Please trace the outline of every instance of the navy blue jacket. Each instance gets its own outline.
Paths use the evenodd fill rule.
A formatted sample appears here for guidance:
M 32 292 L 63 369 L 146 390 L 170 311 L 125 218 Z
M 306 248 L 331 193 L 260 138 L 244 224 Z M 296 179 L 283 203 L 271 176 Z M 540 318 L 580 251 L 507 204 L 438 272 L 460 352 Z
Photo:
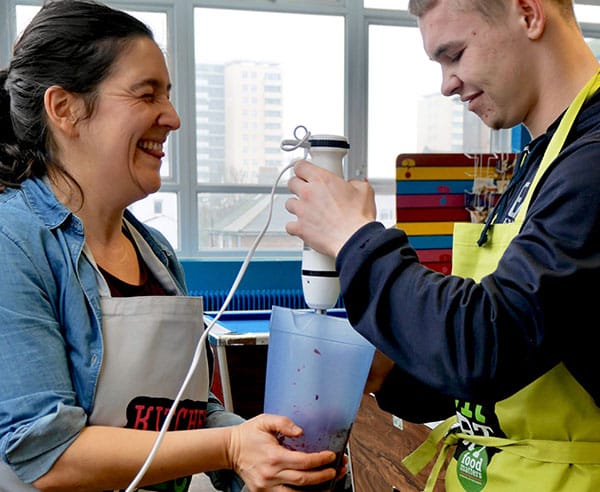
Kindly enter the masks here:
M 424 422 L 444 418 L 454 413 L 454 399 L 475 400 L 491 404 L 512 395 L 562 361 L 600 407 L 600 380 L 598 373 L 600 250 L 600 94 L 596 94 L 582 108 L 562 150 L 540 183 L 529 206 L 522 229 L 506 250 L 495 271 L 477 283 L 471 279 L 435 272 L 421 265 L 406 233 L 396 228 L 387 229 L 377 222 L 364 225 L 344 246 L 336 259 L 343 297 L 350 321 L 354 328 L 395 361 L 395 367 L 376 396 L 380 407 L 413 422 Z M 544 152 L 558 125 L 558 119 L 547 132 L 527 145 L 523 171 L 516 174 L 498 206 L 499 214 L 495 222 L 511 222 L 540 163 Z

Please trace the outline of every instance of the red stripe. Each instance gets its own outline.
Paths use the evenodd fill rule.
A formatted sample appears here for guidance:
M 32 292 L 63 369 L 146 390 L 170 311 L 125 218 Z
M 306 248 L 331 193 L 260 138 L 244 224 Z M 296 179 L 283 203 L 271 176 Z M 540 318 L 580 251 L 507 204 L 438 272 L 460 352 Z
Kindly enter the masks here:
M 398 195 L 396 197 L 396 202 L 397 208 L 421 208 L 444 207 L 455 207 L 457 208 L 464 207 L 465 201 L 465 194 L 427 194 L 405 195 Z
M 445 208 L 425 208 L 397 209 L 397 222 L 459 222 L 470 221 L 470 217 L 465 208 Z
M 452 266 L 451 263 L 443 263 L 433 262 L 431 263 L 423 263 L 424 265 L 425 266 L 433 270 L 444 274 L 447 275 L 451 273 Z
M 413 154 L 410 153 L 406 154 L 399 154 L 396 159 L 396 167 L 406 167 L 408 164 L 407 160 L 413 160 L 416 166 L 426 167 L 443 166 L 473 166 L 475 163 L 475 157 L 485 166 L 495 166 L 497 161 L 499 161 L 501 156 L 490 153 L 480 154 L 474 154 L 470 157 L 460 153 L 417 153 Z M 504 157 L 510 161 L 515 159 L 516 153 L 504 154 Z
M 435 263 L 433 262 L 447 263 L 451 262 L 452 253 L 452 249 L 420 249 L 416 250 L 420 261 L 424 263 Z
M 435 153 L 427 154 L 417 153 L 415 154 L 399 154 L 396 159 L 396 167 L 406 167 L 406 161 L 403 166 L 403 161 L 409 160 L 413 160 L 416 166 L 428 167 L 441 166 L 473 166 L 475 161 L 471 158 L 459 153 Z M 484 154 L 484 156 L 488 156 L 492 154 Z

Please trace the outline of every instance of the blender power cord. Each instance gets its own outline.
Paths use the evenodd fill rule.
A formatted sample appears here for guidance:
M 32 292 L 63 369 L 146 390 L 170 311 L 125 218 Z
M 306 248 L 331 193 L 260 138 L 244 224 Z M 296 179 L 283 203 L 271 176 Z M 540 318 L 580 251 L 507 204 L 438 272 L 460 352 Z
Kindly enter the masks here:
M 133 480 L 127 488 L 125 492 L 134 492 L 137 487 L 151 465 L 162 442 L 184 392 L 188 385 L 201 359 L 202 351 L 204 350 L 206 338 L 222 314 L 226 310 L 246 271 L 250 261 L 271 222 L 274 198 L 277 186 L 284 173 L 291 169 L 299 159 L 294 159 L 279 173 L 271 189 L 268 216 L 264 226 L 249 250 L 222 306 L 204 331 L 199 340 L 187 373 L 168 413 L 157 437 L 144 463 Z M 307 158 L 310 134 L 306 127 L 300 125 L 295 128 L 294 133 L 295 140 L 283 140 L 280 148 L 285 151 L 292 151 L 298 148 L 304 148 L 304 159 Z M 304 130 L 304 135 L 299 139 L 297 135 L 298 130 Z

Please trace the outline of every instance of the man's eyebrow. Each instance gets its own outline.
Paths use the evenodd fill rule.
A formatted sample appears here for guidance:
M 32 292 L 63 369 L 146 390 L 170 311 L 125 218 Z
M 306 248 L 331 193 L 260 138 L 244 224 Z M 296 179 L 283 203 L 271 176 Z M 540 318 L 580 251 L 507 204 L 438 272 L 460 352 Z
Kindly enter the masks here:
M 150 86 L 156 89 L 161 87 L 162 83 L 158 79 L 152 78 L 148 78 L 135 83 L 130 88 L 135 91 L 145 86 Z M 173 85 L 169 82 L 167 85 L 167 90 L 169 93 Z
M 449 42 L 441 45 L 435 50 L 430 58 L 433 61 L 437 61 L 441 59 L 447 52 L 453 50 L 459 44 L 455 42 Z

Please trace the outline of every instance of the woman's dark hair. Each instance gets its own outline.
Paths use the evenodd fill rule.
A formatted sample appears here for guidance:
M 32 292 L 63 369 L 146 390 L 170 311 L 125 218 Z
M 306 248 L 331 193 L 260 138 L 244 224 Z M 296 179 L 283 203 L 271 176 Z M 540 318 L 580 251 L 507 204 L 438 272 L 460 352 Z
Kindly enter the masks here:
M 56 85 L 83 97 L 88 115 L 92 113 L 98 85 L 109 75 L 114 64 L 133 38 L 143 36 L 153 38 L 152 32 L 146 25 L 130 15 L 93 1 L 85 0 L 51 0 L 46 2 L 24 31 L 15 45 L 9 66 L 0 72 L 0 186 L 18 187 L 23 180 L 33 176 L 40 177 L 46 175 L 48 167 L 53 166 L 60 172 L 65 173 L 53 159 L 54 142 L 48 130 L 44 102 L 45 91 L 51 86 Z

